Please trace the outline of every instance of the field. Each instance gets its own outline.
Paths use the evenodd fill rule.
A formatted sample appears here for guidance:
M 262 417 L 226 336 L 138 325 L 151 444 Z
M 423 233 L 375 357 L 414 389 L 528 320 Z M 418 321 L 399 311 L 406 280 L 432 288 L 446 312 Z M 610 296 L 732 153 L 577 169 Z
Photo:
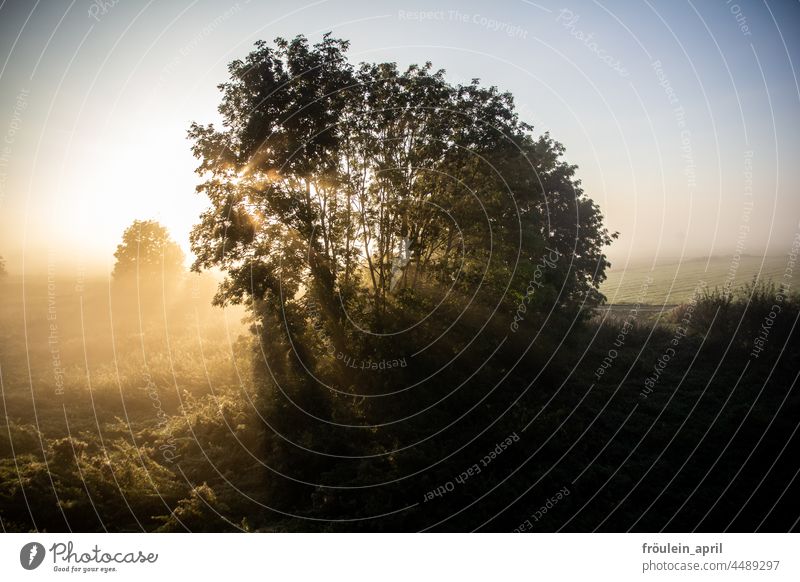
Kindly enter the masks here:
M 215 281 L 193 275 L 187 279 L 174 298 L 165 303 L 158 297 L 138 297 L 130 293 L 122 294 L 112 289 L 107 279 L 91 278 L 19 277 L 10 277 L 2 283 L 3 300 L 0 304 L 0 367 L 7 393 L 43 390 L 53 396 L 66 398 L 87 389 L 118 394 L 127 388 L 143 386 L 145 371 L 156 368 L 165 375 L 164 382 L 174 389 L 196 389 L 208 384 L 199 373 L 212 356 L 220 360 L 207 373 L 219 375 L 221 366 L 230 365 L 232 347 L 242 332 L 242 309 L 224 311 L 210 306 Z M 226 373 L 235 376 L 235 372 L 226 369 Z
M 638 265 L 624 269 L 613 265 L 608 274 L 608 278 L 600 287 L 610 305 L 639 303 L 648 305 L 669 307 L 688 301 L 699 284 L 703 281 L 709 289 L 721 288 L 727 284 L 737 287 L 749 282 L 757 277 L 760 281 L 772 280 L 777 282 L 783 275 L 786 264 L 786 258 L 782 256 L 743 256 L 736 262 L 732 256 L 722 257 L 699 258 L 680 261 L 673 261 L 654 265 Z M 649 276 L 653 280 L 644 291 L 643 286 Z
M 192 463 L 176 450 L 192 442 L 193 426 L 213 416 L 222 425 L 222 412 L 231 401 L 242 407 L 248 398 L 243 392 L 251 389 L 249 350 L 240 348 L 241 337 L 247 334 L 241 309 L 224 310 L 210 306 L 215 280 L 191 274 L 170 300 L 119 292 L 104 278 L 38 276 L 11 276 L 0 282 L 0 457 L 0 530 L 55 529 L 101 530 L 109 526 L 125 531 L 171 527 L 169 520 L 180 501 L 206 491 L 200 484 L 170 471 L 173 457 Z M 224 466 L 218 455 L 207 451 L 207 457 Z
M 428 415 L 356 435 L 325 431 L 325 440 L 351 455 L 366 449 L 370 457 L 322 461 L 275 436 L 293 430 L 299 443 L 311 433 L 265 380 L 242 309 L 224 310 L 209 305 L 216 281 L 188 276 L 170 298 L 118 292 L 104 279 L 5 278 L 0 305 L 0 531 L 415 531 L 440 522 L 444 531 L 510 531 L 568 482 L 572 492 L 552 521 L 536 524 L 537 531 L 628 530 L 675 529 L 789 529 L 796 513 L 787 509 L 796 495 L 794 466 L 776 460 L 797 455 L 795 369 L 791 354 L 796 353 L 796 299 L 777 316 L 765 352 L 757 358 L 748 355 L 774 300 L 769 294 L 732 305 L 724 317 L 715 318 L 719 306 L 711 299 L 702 299 L 684 335 L 677 336 L 675 316 L 647 317 L 689 296 L 700 279 L 712 287 L 725 284 L 730 261 L 720 258 L 613 273 L 605 286 L 610 308 L 623 317 L 599 317 L 563 337 L 563 349 L 541 340 L 514 369 L 501 390 L 485 390 L 502 366 L 515 362 L 518 354 L 489 356 L 494 344 L 477 345 L 473 361 L 484 361 L 472 383 L 466 373 L 392 401 L 390 406 L 404 414 L 448 398 L 447 407 L 427 406 Z M 436 506 L 417 502 L 429 491 L 460 474 L 513 433 L 521 442 Z M 476 440 L 472 422 L 452 434 L 418 437 L 476 407 L 492 429 Z M 760 262 L 746 256 L 738 267 L 736 283 L 746 282 L 759 272 Z M 491 492 L 496 507 L 459 513 L 460 508 Z M 761 275 L 778 279 L 785 267 L 784 258 L 766 260 Z M 324 493 L 309 480 L 319 473 L 325 482 L 359 486 Z M 409 509 L 382 519 L 366 518 L 395 505 Z M 642 317 L 629 323 L 630 302 L 643 301 Z M 380 488 L 370 486 L 377 478 L 414 476 Z M 278 480 L 280 473 L 304 476 L 309 485 Z M 743 453 L 749 457 L 747 473 L 734 474 Z M 660 375 L 647 396 L 642 393 L 656 368 Z M 672 353 L 669 367 L 657 368 L 665 353 Z M 649 275 L 653 280 L 643 298 L 640 285 Z M 437 358 L 418 372 L 426 378 Z M 378 398 L 368 412 L 382 414 Z M 383 459 L 389 447 L 402 452 Z M 661 491 L 654 507 L 651 491 Z M 443 460 L 442 450 L 456 451 Z M 393 372 L 412 373 L 411 366 Z

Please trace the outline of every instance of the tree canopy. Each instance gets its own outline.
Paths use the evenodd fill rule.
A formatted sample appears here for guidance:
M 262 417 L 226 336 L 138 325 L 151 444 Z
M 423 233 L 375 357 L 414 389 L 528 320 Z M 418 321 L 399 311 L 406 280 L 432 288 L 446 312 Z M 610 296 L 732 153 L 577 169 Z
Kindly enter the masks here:
M 602 298 L 596 289 L 608 265 L 602 249 L 611 239 L 596 205 L 582 191 L 573 166 L 560 159 L 564 148 L 546 134 L 534 139 L 531 127 L 518 118 L 511 95 L 480 84 L 454 85 L 428 62 L 401 70 L 393 63 L 351 65 L 346 56 L 348 42 L 327 36 L 313 46 L 301 35 L 292 40 L 277 39 L 274 47 L 260 41 L 247 57 L 229 64 L 230 80 L 220 86 L 222 126 L 193 124 L 189 133 L 204 181 L 197 187 L 212 203 L 191 235 L 196 269 L 219 267 L 228 275 L 217 297 L 218 302 L 267 301 L 280 308 L 314 298 L 332 338 L 343 336 L 347 315 L 357 308 L 369 321 L 381 323 L 400 297 L 431 293 L 469 293 L 481 286 L 488 297 L 518 298 L 526 289 L 532 266 L 551 248 L 566 257 L 548 277 L 563 305 L 596 304 Z
M 175 278 L 183 272 L 184 254 L 177 243 L 172 239 L 167 229 L 156 221 L 152 220 L 135 220 L 123 233 L 121 242 L 114 253 L 116 260 L 112 275 L 116 282 L 138 278 L 142 282 L 158 281 Z
M 531 344 L 519 340 L 556 316 L 579 320 L 583 309 L 603 300 L 597 289 L 608 265 L 603 249 L 611 240 L 597 205 L 582 191 L 573 166 L 562 160 L 564 148 L 546 134 L 536 137 L 515 110 L 513 96 L 475 80 L 455 85 L 429 63 L 401 69 L 394 63 L 349 63 L 347 42 L 327 35 L 313 46 L 303 37 L 256 43 L 255 51 L 229 65 L 230 79 L 221 85 L 221 125 L 192 124 L 189 133 L 202 181 L 197 188 L 210 202 L 191 235 L 195 271 L 218 267 L 225 275 L 214 301 L 249 306 L 257 339 L 256 377 L 262 381 L 261 417 L 265 422 L 270 503 L 299 508 L 309 496 L 299 482 L 370 483 L 396 471 L 414 471 L 449 445 L 428 437 L 469 409 L 485 414 L 502 401 L 487 401 L 486 385 L 508 375 Z M 329 516 L 341 511 L 344 503 L 329 491 L 318 497 L 318 511 Z M 402 461 L 391 452 L 419 442 L 426 442 Z

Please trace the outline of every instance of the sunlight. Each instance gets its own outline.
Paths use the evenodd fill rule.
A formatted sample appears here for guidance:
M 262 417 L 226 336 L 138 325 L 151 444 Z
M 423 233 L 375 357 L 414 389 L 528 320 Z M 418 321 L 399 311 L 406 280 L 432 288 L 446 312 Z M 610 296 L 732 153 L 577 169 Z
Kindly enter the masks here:
M 310 566 L 325 570 L 326 582 L 374 579 L 623 579 L 672 566 L 719 565 L 736 573 L 775 570 L 787 551 L 728 544 L 725 532 L 789 532 L 800 528 L 798 418 L 800 196 L 797 88 L 799 2 L 616 2 L 611 9 L 589 0 L 563 8 L 546 1 L 417 3 L 398 7 L 388 2 L 165 2 L 89 0 L 90 4 L 0 1 L 2 80 L 0 111 L 0 531 L 10 579 L 46 563 L 39 573 L 92 572 L 101 543 L 85 554 L 57 551 L 75 531 L 102 538 L 119 531 L 119 556 L 132 535 L 154 560 L 145 568 L 111 559 L 124 578 L 235 577 L 289 571 L 285 579 L 307 580 Z M 338 551 L 339 532 L 629 533 L 562 543 L 563 553 L 503 535 L 454 542 L 451 555 L 438 537 L 420 542 L 366 536 Z M 281 544 L 289 532 L 315 532 L 334 542 L 312 560 L 289 560 Z M 221 551 L 200 552 L 182 535 L 158 541 L 139 532 L 264 533 L 232 539 L 202 538 Z M 376 546 L 388 556 L 381 566 L 368 566 Z M 705 537 L 692 554 L 686 532 Z M 47 550 L 37 535 L 64 537 Z M 785 578 L 798 579 L 791 563 L 780 567 Z

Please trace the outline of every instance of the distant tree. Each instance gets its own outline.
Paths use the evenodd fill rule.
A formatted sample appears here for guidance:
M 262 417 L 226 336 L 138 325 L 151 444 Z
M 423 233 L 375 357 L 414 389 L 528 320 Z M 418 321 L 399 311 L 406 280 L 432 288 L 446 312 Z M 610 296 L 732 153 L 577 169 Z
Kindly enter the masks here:
M 184 272 L 184 253 L 171 237 L 167 229 L 157 222 L 152 220 L 141 221 L 136 219 L 123 233 L 122 240 L 114 254 L 116 261 L 112 275 L 116 282 L 129 282 L 138 280 L 142 286 L 161 286 L 162 282 L 169 285 L 180 279 Z
M 7 274 L 5 259 L 1 256 L 0 257 L 0 277 L 6 276 Z

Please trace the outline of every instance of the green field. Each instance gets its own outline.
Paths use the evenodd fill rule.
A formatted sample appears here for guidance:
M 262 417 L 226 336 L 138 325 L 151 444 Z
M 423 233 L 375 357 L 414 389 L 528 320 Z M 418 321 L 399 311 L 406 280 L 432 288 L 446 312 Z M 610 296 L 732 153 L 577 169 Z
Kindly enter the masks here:
M 786 257 L 780 256 L 757 257 L 753 256 L 742 256 L 736 264 L 732 255 L 722 257 L 699 258 L 653 265 L 639 265 L 625 269 L 612 267 L 608 274 L 608 278 L 601 286 L 601 290 L 607 298 L 609 304 L 620 304 L 639 303 L 653 305 L 675 305 L 687 301 L 700 283 L 704 281 L 708 288 L 722 287 L 731 280 L 733 287 L 741 286 L 756 277 L 763 281 L 773 280 L 777 282 L 782 278 L 786 265 Z M 645 290 L 644 285 L 649 276 L 652 280 Z

